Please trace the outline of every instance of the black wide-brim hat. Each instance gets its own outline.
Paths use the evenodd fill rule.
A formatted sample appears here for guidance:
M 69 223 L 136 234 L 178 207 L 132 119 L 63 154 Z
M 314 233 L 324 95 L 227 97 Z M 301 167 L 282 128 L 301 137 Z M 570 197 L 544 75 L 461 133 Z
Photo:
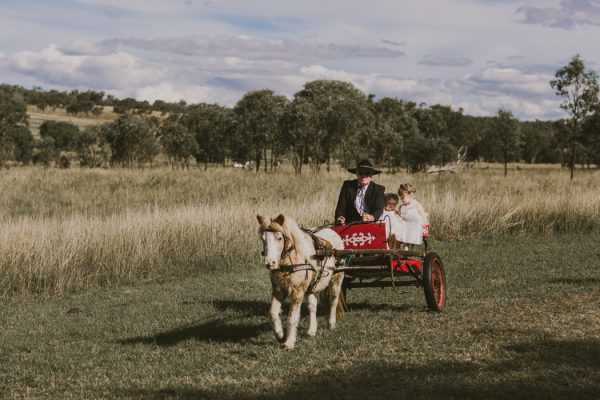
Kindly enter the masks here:
M 373 174 L 374 175 L 379 174 L 383 171 L 376 169 L 368 159 L 363 159 L 359 161 L 358 160 L 357 166 L 354 168 L 348 168 L 347 171 L 352 172 L 350 173 L 356 174 L 360 172 L 365 172 Z

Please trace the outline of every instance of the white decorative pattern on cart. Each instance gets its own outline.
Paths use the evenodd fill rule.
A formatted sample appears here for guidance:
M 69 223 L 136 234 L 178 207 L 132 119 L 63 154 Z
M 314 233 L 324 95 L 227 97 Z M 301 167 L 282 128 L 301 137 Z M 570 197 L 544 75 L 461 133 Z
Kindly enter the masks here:
M 350 245 L 355 246 L 353 247 L 359 246 L 363 246 L 365 243 L 370 244 L 377 238 L 371 234 L 365 235 L 361 232 L 360 234 L 354 233 L 350 236 L 351 235 L 347 235 L 343 238 L 344 244 L 345 246 Z

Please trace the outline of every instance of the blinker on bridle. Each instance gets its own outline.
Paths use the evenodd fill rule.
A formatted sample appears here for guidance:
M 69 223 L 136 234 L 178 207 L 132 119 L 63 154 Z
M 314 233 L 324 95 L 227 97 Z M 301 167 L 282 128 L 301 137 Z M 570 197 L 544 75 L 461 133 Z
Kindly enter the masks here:
M 278 232 L 281 233 L 284 241 L 284 247 L 280 256 L 280 261 L 281 261 L 287 257 L 288 257 L 291 252 L 295 247 L 296 246 L 292 243 L 288 248 L 286 245 L 292 241 L 283 232 L 277 231 L 273 229 L 267 229 L 262 232 L 270 232 L 274 233 Z M 261 252 L 261 256 L 265 256 L 265 253 L 264 248 Z

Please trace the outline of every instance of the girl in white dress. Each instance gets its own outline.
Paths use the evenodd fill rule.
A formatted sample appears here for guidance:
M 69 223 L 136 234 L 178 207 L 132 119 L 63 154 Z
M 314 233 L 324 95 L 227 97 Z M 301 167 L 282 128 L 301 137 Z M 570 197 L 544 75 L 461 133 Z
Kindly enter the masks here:
M 383 212 L 378 221 L 385 221 L 388 225 L 389 238 L 393 235 L 397 238 L 400 233 L 405 229 L 405 225 L 401 218 L 397 210 L 397 206 L 399 201 L 399 196 L 394 193 L 387 193 L 384 195 L 385 203 L 385 207 Z
M 399 186 L 398 192 L 401 203 L 399 211 L 400 217 L 404 225 L 403 229 L 399 230 L 399 235 L 396 235 L 396 239 L 400 242 L 419 245 L 423 243 L 423 232 L 424 226 L 429 225 L 428 216 L 424 209 L 418 201 L 414 199 L 414 194 L 416 193 L 416 189 L 409 183 L 404 183 Z

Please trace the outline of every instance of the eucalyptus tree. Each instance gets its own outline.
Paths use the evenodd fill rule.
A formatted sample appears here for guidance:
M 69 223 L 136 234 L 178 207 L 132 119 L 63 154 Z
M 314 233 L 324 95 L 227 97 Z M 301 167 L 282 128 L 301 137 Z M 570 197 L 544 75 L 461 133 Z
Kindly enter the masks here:
M 522 154 L 524 161 L 530 163 L 549 162 L 543 158 L 548 154 L 554 152 L 555 140 L 555 132 L 553 128 L 553 123 L 546 121 L 537 120 L 533 121 L 524 121 L 520 123 L 522 134 Z
M 189 159 L 198 152 L 198 144 L 193 134 L 183 125 L 177 122 L 168 122 L 159 129 L 159 141 L 173 168 L 175 167 L 176 163 L 181 164 L 182 168 L 189 168 Z
M 0 124 L 13 125 L 11 126 L 20 125 L 26 126 L 28 122 L 27 107 L 22 95 L 12 87 L 8 85 L 0 85 Z
M 518 121 L 513 115 L 511 111 L 500 108 L 497 113 L 492 125 L 495 138 L 500 149 L 504 166 L 504 176 L 507 176 L 507 163 L 513 158 L 518 155 L 518 152 L 521 141 L 521 133 Z
M 278 135 L 278 131 L 281 127 L 280 120 L 288 100 L 283 96 L 279 95 L 275 95 L 273 91 L 266 89 L 265 90 L 253 91 L 245 94 L 237 103 L 234 108 L 237 134 L 252 150 L 257 171 L 259 170 L 261 161 L 264 159 L 264 170 L 267 171 L 267 153 L 270 149 L 271 157 L 271 167 L 273 167 L 277 148 L 275 140 Z
M 422 105 L 414 110 L 415 117 L 418 121 L 419 131 L 427 140 L 427 146 L 425 146 L 425 142 L 419 139 L 416 143 L 420 143 L 415 149 L 424 146 L 429 148 L 429 157 L 419 156 L 429 163 L 443 165 L 456 160 L 457 153 L 459 148 L 468 148 L 474 138 L 473 131 L 467 128 L 470 126 L 462 113 L 462 108 L 455 112 L 451 107 L 437 104 L 427 108 Z
M 231 149 L 232 139 L 233 115 L 231 109 L 215 104 L 200 103 L 186 107 L 181 115 L 174 116 L 178 123 L 184 126 L 193 137 L 197 144 L 196 150 L 193 154 L 198 164 L 203 163 L 206 170 L 209 163 L 224 163 L 228 155 L 227 150 Z
M 33 160 L 34 164 L 42 164 L 45 168 L 49 167 L 52 160 L 56 160 L 58 156 L 58 153 L 54 145 L 54 139 L 49 136 L 36 140 L 34 153 L 33 156 Z
M 22 94 L 18 87 L 7 85 L 0 85 L 0 163 L 13 160 L 27 162 L 31 159 L 32 138 L 30 134 L 26 136 L 26 131 L 29 131 L 28 126 L 27 106 Z
M 371 156 L 376 160 L 377 164 L 381 165 L 385 165 L 391 170 L 400 165 L 405 164 L 406 159 L 405 148 L 407 139 L 414 136 L 419 135 L 418 124 L 412 113 L 412 108 L 411 104 L 401 100 L 386 97 L 373 104 L 375 137 L 371 140 L 370 146 L 373 152 Z
M 80 159 L 80 167 L 87 167 L 92 168 L 99 167 L 108 163 L 111 159 L 111 147 L 106 138 L 110 135 L 112 123 L 104 123 L 106 124 L 93 125 L 85 127 L 80 135 L 77 149 Z
M 104 97 L 104 92 L 87 91 L 81 92 L 75 90 L 70 92 L 68 96 L 69 102 L 66 106 L 66 111 L 71 114 L 86 113 L 91 113 L 98 115 L 103 111 L 102 105 Z
M 289 157 L 296 174 L 301 174 L 303 166 L 311 153 L 311 149 L 313 144 L 313 126 L 315 126 L 316 110 L 313 104 L 302 98 L 296 98 L 285 107 L 284 112 L 280 120 L 281 126 L 278 137 L 276 139 L 283 149 L 289 152 Z
M 447 124 L 444 115 L 440 109 L 436 107 L 425 108 L 424 105 L 414 110 L 414 115 L 418 122 L 420 132 L 427 138 L 437 138 L 443 136 L 447 128 Z
M 311 105 L 314 111 L 311 128 L 313 132 L 311 151 L 311 161 L 314 172 L 318 172 L 323 161 L 329 167 L 334 151 L 339 150 L 343 155 L 355 154 L 358 144 L 357 135 L 373 128 L 373 117 L 367 95 L 355 87 L 351 83 L 331 80 L 316 80 L 305 84 L 303 89 L 295 94 L 294 98 L 298 100 L 302 99 Z
M 53 121 L 49 120 L 44 122 L 40 125 L 39 130 L 40 136 L 45 137 L 53 137 L 55 149 L 59 151 L 75 151 L 80 139 L 80 130 L 78 126 L 70 122 L 62 121 Z
M 569 156 L 570 178 L 573 179 L 573 173 L 575 164 L 577 144 L 582 142 L 582 123 L 587 116 L 593 113 L 599 102 L 598 95 L 599 91 L 598 76 L 596 72 L 586 69 L 583 61 L 578 54 L 573 57 L 569 63 L 558 70 L 555 74 L 555 79 L 549 82 L 557 95 L 564 99 L 560 107 L 568 112 L 571 118 L 568 122 L 567 136 L 566 140 L 569 151 Z
M 4 140 L 7 146 L 7 148 L 12 147 L 12 155 L 15 161 L 27 164 L 32 160 L 32 155 L 34 140 L 33 136 L 29 128 L 21 125 L 11 126 L 4 125 L 6 126 L 0 127 L 0 141 Z M 8 150 L 7 154 L 11 154 Z
M 582 128 L 587 153 L 588 153 L 590 162 L 593 163 L 600 168 L 600 106 L 596 109 L 595 113 L 588 117 L 585 121 Z
M 0 166 L 4 166 L 6 161 L 11 161 L 15 159 L 15 147 L 14 143 L 8 133 L 6 128 L 0 127 Z
M 128 114 L 123 114 L 111 124 L 111 128 L 106 137 L 107 142 L 110 143 L 112 153 L 111 158 L 112 163 L 117 162 L 126 167 L 132 167 L 135 161 L 141 167 L 144 162 L 152 162 L 154 158 L 160 151 L 160 147 L 156 139 L 156 124 L 148 118 L 136 115 Z

